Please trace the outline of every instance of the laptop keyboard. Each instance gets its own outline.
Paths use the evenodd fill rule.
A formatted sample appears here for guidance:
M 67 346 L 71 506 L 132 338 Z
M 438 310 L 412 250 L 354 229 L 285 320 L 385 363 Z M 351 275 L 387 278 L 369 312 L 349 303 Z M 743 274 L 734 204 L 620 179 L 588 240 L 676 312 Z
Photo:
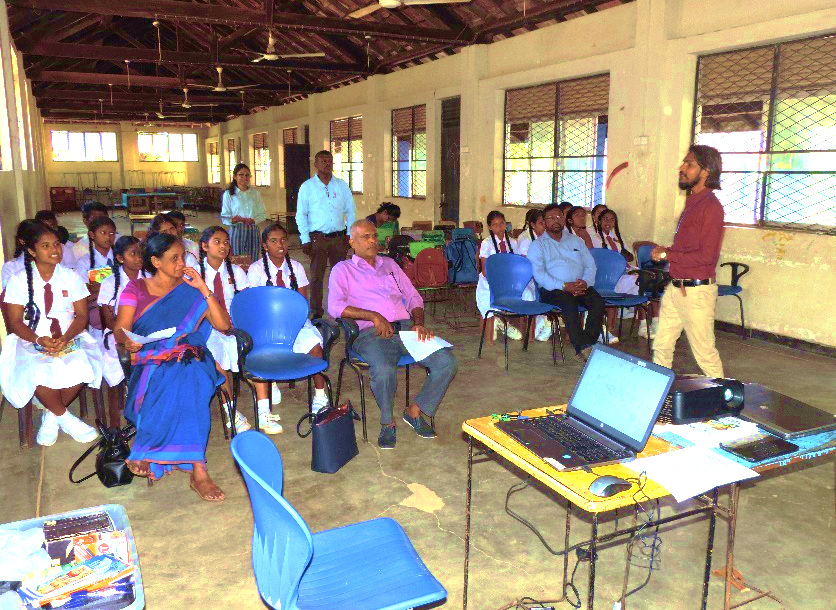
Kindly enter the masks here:
M 531 420 L 531 424 L 536 427 L 547 436 L 556 441 L 582 458 L 590 462 L 601 462 L 621 459 L 630 456 L 629 452 L 611 449 L 565 423 L 565 420 L 552 417 L 539 417 Z

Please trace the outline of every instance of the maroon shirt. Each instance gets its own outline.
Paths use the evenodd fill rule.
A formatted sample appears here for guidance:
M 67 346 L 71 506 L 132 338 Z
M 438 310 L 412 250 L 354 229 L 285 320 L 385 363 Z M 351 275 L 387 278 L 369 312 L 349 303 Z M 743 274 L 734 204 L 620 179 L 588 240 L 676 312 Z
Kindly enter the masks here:
M 714 194 L 712 189 L 705 189 L 699 193 L 690 195 L 686 198 L 685 207 L 681 215 L 673 243 L 667 251 L 667 259 L 670 263 L 669 270 L 671 277 L 675 279 L 707 279 L 714 278 L 722 244 L 724 225 L 724 211 L 722 205 Z

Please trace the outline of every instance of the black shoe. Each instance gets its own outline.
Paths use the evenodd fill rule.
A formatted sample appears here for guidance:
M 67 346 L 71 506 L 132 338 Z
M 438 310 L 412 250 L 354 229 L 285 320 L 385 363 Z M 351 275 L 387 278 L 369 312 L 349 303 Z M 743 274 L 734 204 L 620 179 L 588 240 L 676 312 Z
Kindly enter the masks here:
M 437 435 L 431 426 L 423 418 L 419 413 L 418 418 L 411 418 L 405 410 L 403 416 L 403 420 L 414 429 L 418 436 L 424 438 L 435 438 Z
M 396 442 L 396 428 L 393 426 L 383 426 L 378 441 L 379 447 L 383 449 L 394 449 Z

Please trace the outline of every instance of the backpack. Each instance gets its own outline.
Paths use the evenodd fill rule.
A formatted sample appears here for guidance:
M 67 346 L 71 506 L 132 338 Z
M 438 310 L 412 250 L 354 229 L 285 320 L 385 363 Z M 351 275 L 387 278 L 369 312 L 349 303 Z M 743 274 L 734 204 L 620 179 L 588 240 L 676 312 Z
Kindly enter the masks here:
M 478 280 L 478 273 L 476 260 L 478 247 L 476 242 L 471 236 L 470 238 L 455 240 L 448 244 L 445 249 L 445 256 L 449 263 L 448 279 L 450 284 L 461 284 L 476 283 Z
M 443 230 L 433 230 L 429 231 L 424 231 L 422 235 L 422 241 L 429 242 L 434 244 L 443 246 L 445 243 L 445 234 Z
M 389 242 L 388 256 L 392 258 L 397 262 L 399 266 L 404 267 L 404 261 L 409 254 L 409 243 L 413 241 L 412 237 L 405 235 L 394 235 Z
M 418 288 L 432 288 L 446 286 L 448 278 L 448 263 L 442 248 L 428 248 L 420 252 L 415 260 L 414 266 L 415 272 L 414 285 Z
M 413 241 L 409 243 L 409 256 L 414 259 L 416 259 L 418 255 L 422 250 L 435 248 L 436 244 L 426 241 L 421 240 L 419 241 Z

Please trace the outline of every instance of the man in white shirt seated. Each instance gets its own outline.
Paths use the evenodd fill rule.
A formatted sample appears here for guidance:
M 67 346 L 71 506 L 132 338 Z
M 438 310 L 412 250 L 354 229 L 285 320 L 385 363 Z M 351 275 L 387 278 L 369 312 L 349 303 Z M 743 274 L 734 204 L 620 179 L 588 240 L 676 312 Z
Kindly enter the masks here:
M 601 331 L 605 309 L 602 297 L 592 288 L 596 274 L 596 265 L 583 240 L 573 234 L 564 233 L 565 216 L 557 204 L 552 204 L 543 209 L 546 230 L 530 247 L 527 257 L 532 262 L 534 278 L 540 289 L 540 301 L 560 307 L 570 340 L 575 348 L 577 360 L 584 362 Z M 579 306 L 584 306 L 588 310 L 585 328 L 581 326 Z

